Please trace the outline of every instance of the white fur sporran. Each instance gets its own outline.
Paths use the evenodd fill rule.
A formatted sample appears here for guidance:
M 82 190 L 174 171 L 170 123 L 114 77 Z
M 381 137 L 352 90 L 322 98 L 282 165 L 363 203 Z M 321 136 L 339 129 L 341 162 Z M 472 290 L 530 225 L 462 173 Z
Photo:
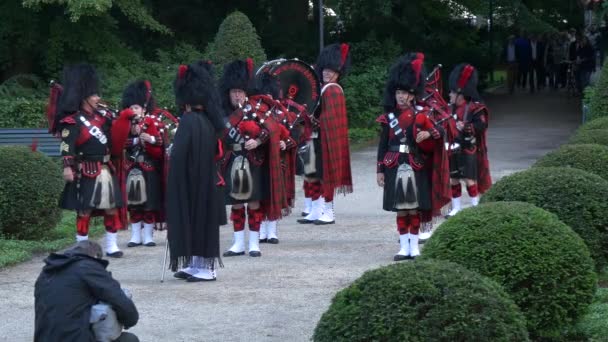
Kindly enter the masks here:
M 253 185 L 253 181 L 250 168 L 249 160 L 244 156 L 238 154 L 233 161 L 230 173 L 231 177 L 231 189 L 230 196 L 235 199 L 243 201 L 247 200 L 251 197 L 252 193 Z
M 94 185 L 93 195 L 91 199 L 90 206 L 97 209 L 110 209 L 115 208 L 114 187 L 113 179 L 108 167 L 109 166 L 103 165 L 101 169 L 100 173 L 96 178 L 95 187 Z
M 418 191 L 416 183 L 415 172 L 409 164 L 406 163 L 399 165 L 396 176 L 395 185 L 395 195 L 394 208 L 400 210 L 411 210 L 419 207 L 418 198 Z
M 146 181 L 142 171 L 138 168 L 134 168 L 128 173 L 126 184 L 128 205 L 141 205 L 147 202 Z

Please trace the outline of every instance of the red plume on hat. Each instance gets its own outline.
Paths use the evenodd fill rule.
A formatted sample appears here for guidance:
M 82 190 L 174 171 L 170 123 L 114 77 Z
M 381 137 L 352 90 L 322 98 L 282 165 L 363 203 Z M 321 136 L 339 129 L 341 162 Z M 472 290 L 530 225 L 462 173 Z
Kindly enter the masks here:
M 347 73 L 350 66 L 351 55 L 350 52 L 350 46 L 345 43 L 339 44 L 337 43 L 326 46 L 320 53 L 315 64 L 315 68 L 318 74 L 321 75 L 323 69 L 329 69 L 338 72 L 341 77 Z
M 478 80 L 478 73 L 475 67 L 470 64 L 466 63 L 461 63 L 454 68 L 451 73 L 449 79 L 449 87 L 450 91 L 461 94 L 472 99 L 476 100 L 480 100 L 479 94 L 477 90 Z
M 152 92 L 151 83 L 147 80 L 137 80 L 137 81 L 130 83 L 123 91 L 121 103 L 121 109 L 125 109 L 133 105 L 138 105 L 145 109 L 149 112 L 153 111 L 156 107 L 156 103 L 153 96 Z
M 421 74 L 423 66 L 423 60 L 418 58 L 416 59 L 415 59 L 411 62 L 411 66 L 415 74 L 416 83 L 415 86 L 416 87 L 419 85 L 421 77 Z
M 474 71 L 475 70 L 473 66 L 469 64 L 467 64 L 463 69 L 458 80 L 457 84 L 459 89 L 464 89 Z
M 343 42 L 340 46 L 341 57 L 340 61 L 341 67 L 344 67 L 345 63 L 346 63 L 350 47 L 348 44 L 344 43 Z
M 249 76 L 249 79 L 253 78 L 254 72 L 254 62 L 252 58 L 247 58 L 246 60 L 248 76 Z
M 186 65 L 180 65 L 178 69 L 178 77 L 179 79 L 183 79 L 184 78 L 186 73 L 188 69 L 188 66 Z
M 393 110 L 396 104 L 395 99 L 395 92 L 398 90 L 403 90 L 420 97 L 424 92 L 424 80 L 426 76 L 426 72 L 424 68 L 422 59 L 416 59 L 414 54 L 406 54 L 406 56 L 399 58 L 389 71 L 389 78 L 386 84 L 384 94 L 383 105 L 386 110 Z

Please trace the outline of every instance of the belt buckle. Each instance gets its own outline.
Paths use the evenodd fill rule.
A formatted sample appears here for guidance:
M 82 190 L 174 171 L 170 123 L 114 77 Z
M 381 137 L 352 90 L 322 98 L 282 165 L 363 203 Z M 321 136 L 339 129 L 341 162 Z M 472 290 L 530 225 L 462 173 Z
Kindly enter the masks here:
M 403 144 L 399 145 L 399 153 L 409 153 L 409 148 L 406 144 Z
M 314 131 L 313 133 L 312 131 L 311 138 L 315 139 L 319 137 L 319 133 L 316 131 Z

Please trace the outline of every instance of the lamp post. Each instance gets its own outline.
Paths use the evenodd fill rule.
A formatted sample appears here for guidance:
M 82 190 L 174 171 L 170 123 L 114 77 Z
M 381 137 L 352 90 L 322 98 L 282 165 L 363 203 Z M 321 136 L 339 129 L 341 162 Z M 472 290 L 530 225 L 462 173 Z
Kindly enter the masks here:
M 489 19 L 488 23 L 489 45 L 490 67 L 490 81 L 494 83 L 494 66 L 493 43 L 493 20 L 494 4 L 493 0 L 489 0 Z
M 319 14 L 319 51 L 323 50 L 324 44 L 324 19 L 323 0 L 318 0 Z

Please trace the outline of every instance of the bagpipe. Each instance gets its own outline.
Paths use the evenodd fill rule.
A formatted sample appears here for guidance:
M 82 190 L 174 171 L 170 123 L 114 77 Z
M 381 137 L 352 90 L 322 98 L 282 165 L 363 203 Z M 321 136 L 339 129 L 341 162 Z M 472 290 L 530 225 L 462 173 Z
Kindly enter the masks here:
M 427 115 L 436 128 L 441 127 L 445 133 L 444 137 L 446 149 L 449 149 L 454 142 L 455 138 L 458 134 L 455 124 L 457 118 L 453 115 L 454 105 L 446 101 L 443 96 L 443 85 L 441 73 L 442 65 L 438 63 L 425 79 L 425 89 L 426 95 L 419 100 L 430 109 Z

